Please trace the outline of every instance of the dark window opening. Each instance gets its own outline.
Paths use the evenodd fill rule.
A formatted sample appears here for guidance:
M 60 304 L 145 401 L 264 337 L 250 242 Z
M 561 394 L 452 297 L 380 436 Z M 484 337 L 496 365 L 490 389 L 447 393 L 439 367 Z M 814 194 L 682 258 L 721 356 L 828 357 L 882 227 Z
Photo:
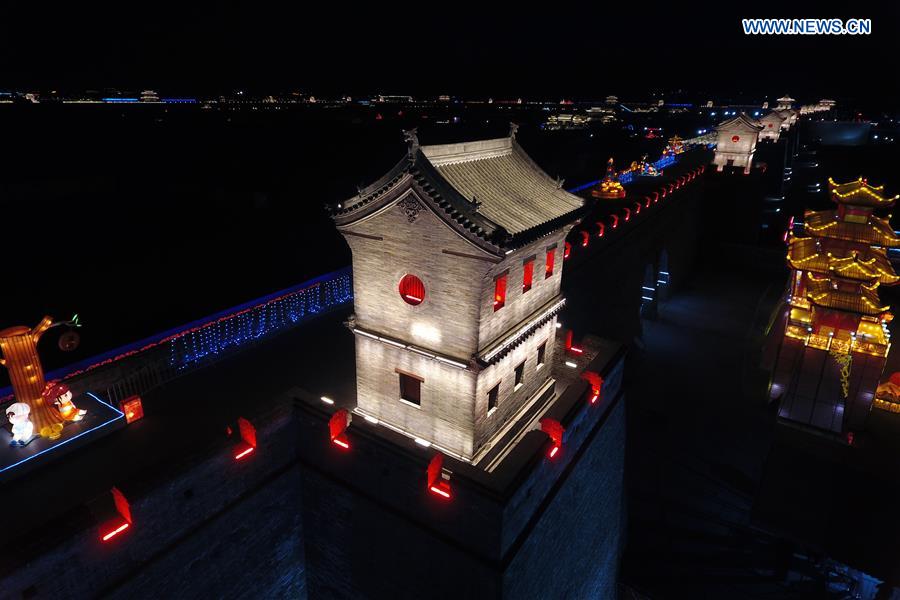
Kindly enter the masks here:
M 537 359 L 537 363 L 538 367 L 542 366 L 545 362 L 546 346 L 546 341 L 539 346 L 538 350 Z
M 399 373 L 400 393 L 401 398 L 406 401 L 417 405 L 421 405 L 421 388 L 422 380 L 413 376 L 403 373 Z
M 500 385 L 499 382 L 488 392 L 488 407 L 489 411 L 497 407 L 498 400 L 499 396 L 499 389 Z
M 516 367 L 515 372 L 515 384 L 516 388 L 523 384 L 524 378 L 525 361 L 524 361 Z

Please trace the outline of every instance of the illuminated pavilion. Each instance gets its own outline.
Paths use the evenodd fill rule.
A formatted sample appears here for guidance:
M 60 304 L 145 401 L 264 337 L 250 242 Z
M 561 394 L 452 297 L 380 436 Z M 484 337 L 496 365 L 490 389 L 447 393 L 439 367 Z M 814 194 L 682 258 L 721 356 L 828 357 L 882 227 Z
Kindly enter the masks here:
M 837 206 L 837 210 L 807 211 L 804 216 L 806 237 L 790 237 L 786 262 L 791 269 L 787 320 L 772 385 L 772 397 L 782 397 L 780 416 L 837 432 L 857 431 L 864 423 L 890 347 L 890 338 L 886 325 L 892 318 L 889 307 L 880 301 L 878 291 L 880 285 L 895 285 L 900 281 L 887 256 L 887 248 L 900 247 L 900 239 L 889 224 L 889 219 L 876 216 L 874 211 L 892 207 L 898 198 L 882 196 L 883 186 L 874 187 L 863 178 L 841 185 L 829 178 L 830 195 Z

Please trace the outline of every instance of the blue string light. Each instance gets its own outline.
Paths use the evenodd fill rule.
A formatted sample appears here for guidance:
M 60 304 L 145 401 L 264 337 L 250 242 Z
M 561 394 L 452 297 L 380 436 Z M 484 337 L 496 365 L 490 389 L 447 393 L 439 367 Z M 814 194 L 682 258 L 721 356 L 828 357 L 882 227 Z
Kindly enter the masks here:
M 190 331 L 170 341 L 170 365 L 180 369 L 249 342 L 256 341 L 286 330 L 307 318 L 352 300 L 352 277 L 350 273 L 344 272 L 308 288 L 297 291 Z

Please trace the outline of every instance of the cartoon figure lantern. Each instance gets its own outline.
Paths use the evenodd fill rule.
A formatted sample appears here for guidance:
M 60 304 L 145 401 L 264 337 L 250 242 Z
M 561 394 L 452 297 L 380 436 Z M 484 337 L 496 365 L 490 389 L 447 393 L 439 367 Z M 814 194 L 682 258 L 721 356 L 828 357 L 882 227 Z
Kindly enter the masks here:
M 7 409 L 6 414 L 7 418 L 12 426 L 13 438 L 9 446 L 19 447 L 24 446 L 32 439 L 34 431 L 34 426 L 29 419 L 30 409 L 28 404 L 22 402 L 18 402 L 10 405 Z
M 65 421 L 78 421 L 84 418 L 87 411 L 83 409 L 78 409 L 72 401 L 72 393 L 67 385 L 63 383 L 48 382 L 42 395 L 45 403 L 54 406 Z

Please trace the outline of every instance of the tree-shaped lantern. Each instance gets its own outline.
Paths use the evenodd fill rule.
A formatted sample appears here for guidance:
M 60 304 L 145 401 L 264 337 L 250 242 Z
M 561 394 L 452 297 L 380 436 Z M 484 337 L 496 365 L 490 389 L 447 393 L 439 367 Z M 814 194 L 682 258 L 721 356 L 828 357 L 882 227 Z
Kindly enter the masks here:
M 0 365 L 7 367 L 16 400 L 29 405 L 31 409 L 30 416 L 35 431 L 41 436 L 56 440 L 61 434 L 64 419 L 58 410 L 44 399 L 42 394 L 46 385 L 43 369 L 37 350 L 37 344 L 41 337 L 49 328 L 63 324 L 78 326 L 76 315 L 71 322 L 54 322 L 51 317 L 45 316 L 36 327 L 16 326 L 0 331 Z

